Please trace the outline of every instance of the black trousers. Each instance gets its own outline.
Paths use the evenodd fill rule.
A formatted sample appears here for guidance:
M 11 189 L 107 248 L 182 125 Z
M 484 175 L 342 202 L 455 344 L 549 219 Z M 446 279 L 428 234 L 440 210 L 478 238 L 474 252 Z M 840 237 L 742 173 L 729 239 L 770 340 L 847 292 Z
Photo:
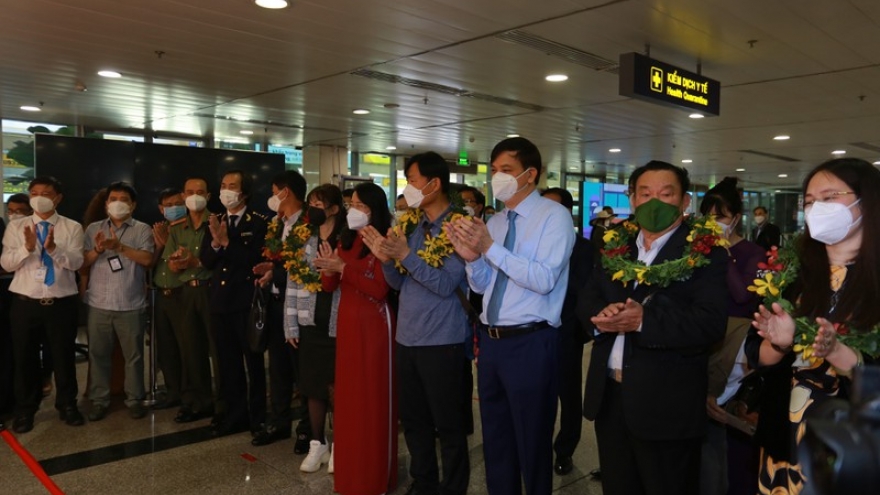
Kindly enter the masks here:
M 621 397 L 621 385 L 611 379 L 607 379 L 602 405 L 595 421 L 595 427 L 602 473 L 603 495 L 699 495 L 701 438 L 657 441 L 634 438 L 625 421 Z
M 218 369 L 221 375 L 221 387 L 220 394 L 227 406 L 224 422 L 236 425 L 247 423 L 254 432 L 266 421 L 266 381 L 263 354 L 250 351 L 246 336 L 246 329 L 248 317 L 248 311 L 225 313 L 211 313 L 211 326 L 215 341 L 219 363 Z
M 40 344 L 43 334 L 48 340 L 48 351 L 52 357 L 56 388 L 56 398 L 55 407 L 60 408 L 76 404 L 78 389 L 75 366 L 75 342 L 77 331 L 78 300 L 76 295 L 54 300 L 51 305 L 42 305 L 40 301 L 14 295 L 10 311 L 11 329 L 15 367 L 14 376 L 15 399 L 16 403 L 15 410 L 17 415 L 34 415 L 38 409 L 42 396 L 42 382 L 40 370 Z
M 559 370 L 558 391 L 560 411 L 560 426 L 554 442 L 554 451 L 558 457 L 572 457 L 581 436 L 582 422 L 583 418 L 582 385 L 583 370 L 582 366 L 584 345 L 577 340 L 575 331 L 570 328 L 559 327 Z
M 464 372 L 466 359 L 463 344 L 432 346 L 409 347 L 397 344 L 397 369 L 399 388 L 399 416 L 404 429 L 404 437 L 411 456 L 410 473 L 419 491 L 433 491 L 439 488 L 441 494 L 466 494 L 469 483 L 470 467 L 467 440 L 467 424 L 462 403 L 465 395 L 462 391 L 465 383 Z M 443 475 L 440 481 L 435 442 L 439 437 Z
M 286 342 L 283 329 L 284 303 L 282 295 L 269 295 L 267 345 L 269 357 L 269 380 L 271 415 L 270 420 L 275 427 L 284 430 L 290 430 L 293 416 L 291 406 L 297 367 L 297 353 L 295 348 Z
M 0 279 L 0 417 L 13 411 L 14 403 L 14 367 L 10 321 L 10 308 L 13 294 L 9 292 L 9 286 L 11 282 L 11 278 Z

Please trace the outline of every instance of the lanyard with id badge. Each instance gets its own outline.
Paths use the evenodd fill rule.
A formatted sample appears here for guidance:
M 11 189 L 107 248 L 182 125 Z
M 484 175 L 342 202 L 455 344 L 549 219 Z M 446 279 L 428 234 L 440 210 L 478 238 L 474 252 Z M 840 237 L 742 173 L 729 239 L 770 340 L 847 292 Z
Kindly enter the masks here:
M 116 254 L 108 257 L 107 260 L 109 266 L 111 270 L 111 272 L 115 273 L 123 270 L 123 265 L 120 256 Z M 128 225 L 127 223 L 122 229 L 122 234 L 118 236 L 119 247 L 121 244 L 122 239 L 127 231 Z M 112 224 L 108 226 L 111 230 L 113 228 Z M 114 236 L 117 231 L 113 230 L 113 231 Z

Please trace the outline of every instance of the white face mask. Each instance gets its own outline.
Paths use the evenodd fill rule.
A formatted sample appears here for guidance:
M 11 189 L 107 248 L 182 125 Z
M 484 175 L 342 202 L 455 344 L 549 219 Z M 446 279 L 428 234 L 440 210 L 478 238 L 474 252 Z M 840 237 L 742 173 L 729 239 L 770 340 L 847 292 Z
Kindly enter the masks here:
M 348 228 L 352 230 L 359 230 L 368 225 L 369 224 L 370 216 L 356 208 L 350 208 L 347 214 L 347 218 Z
M 468 216 L 474 216 L 476 215 L 475 210 L 472 206 L 465 206 L 464 209 Z
M 27 216 L 19 213 L 12 213 L 8 215 L 8 217 L 10 222 L 26 217 Z
M 733 233 L 735 228 L 738 223 L 738 219 L 733 221 L 733 222 L 729 224 L 719 221 L 716 222 L 722 226 L 723 230 L 722 235 L 723 238 L 730 238 Z
M 394 217 L 396 221 L 399 221 L 402 216 L 406 213 L 406 210 L 398 210 L 394 212 Z
M 281 204 L 284 198 L 279 197 L 283 191 L 275 195 L 274 195 L 268 199 L 267 204 L 268 208 L 272 211 L 277 213 L 280 208 Z
M 816 202 L 804 209 L 805 217 L 811 238 L 827 245 L 834 245 L 841 241 L 847 236 L 851 229 L 861 221 L 861 215 L 857 220 L 853 220 L 850 209 L 859 203 L 860 199 L 848 206 L 833 202 Z
M 430 179 L 427 184 L 421 189 L 417 188 L 411 184 L 407 184 L 403 192 L 405 200 L 407 201 L 407 205 L 411 208 L 417 208 L 421 205 L 423 201 L 426 196 L 421 192 L 425 188 L 431 183 Z M 434 192 L 427 194 L 430 195 L 437 191 L 436 190 Z
M 42 196 L 37 196 L 30 198 L 29 203 L 32 209 L 36 212 L 41 214 L 45 214 L 50 212 L 54 210 L 55 206 L 54 201 L 48 197 Z
M 125 218 L 129 216 L 131 212 L 131 208 L 129 204 L 122 201 L 113 201 L 107 204 L 107 211 L 110 217 L 117 220 Z
M 219 198 L 222 205 L 228 209 L 232 209 L 236 207 L 241 204 L 241 193 L 227 189 L 220 190 Z
M 507 201 L 515 195 L 519 191 L 526 187 L 527 184 L 520 188 L 516 187 L 518 186 L 517 180 L 523 175 L 527 173 L 529 169 L 526 169 L 524 172 L 515 177 L 509 174 L 502 172 L 496 172 L 491 181 L 492 191 L 496 198 L 503 202 Z
M 763 225 L 766 220 L 766 216 L 759 215 L 754 217 L 754 221 L 759 225 Z
M 205 197 L 198 195 L 195 194 L 188 196 L 185 200 L 186 207 L 191 211 L 196 212 L 201 212 L 206 208 L 207 204 L 207 200 Z

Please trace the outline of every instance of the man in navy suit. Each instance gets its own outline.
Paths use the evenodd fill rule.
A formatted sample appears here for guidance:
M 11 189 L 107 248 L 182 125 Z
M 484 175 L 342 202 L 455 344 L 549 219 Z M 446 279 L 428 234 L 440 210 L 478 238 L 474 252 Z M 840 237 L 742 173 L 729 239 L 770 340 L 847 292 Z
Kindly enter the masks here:
M 685 281 L 673 281 L 666 287 L 616 281 L 598 264 L 594 275 L 579 299 L 578 316 L 595 338 L 585 390 L 584 417 L 595 420 L 604 495 L 698 495 L 700 444 L 706 423 L 707 361 L 710 347 L 725 336 L 728 298 L 726 281 L 727 256 L 723 249 L 715 248 L 707 256 L 711 263 L 694 270 Z M 689 226 L 683 222 L 683 213 L 689 205 L 689 179 L 686 170 L 664 162 L 653 161 L 634 171 L 629 181 L 630 199 L 640 231 L 629 247 L 630 256 L 649 266 L 681 258 L 688 248 Z
M 226 416 L 214 426 L 214 435 L 221 436 L 248 430 L 259 431 L 266 418 L 266 382 L 263 354 L 250 351 L 246 336 L 248 317 L 255 284 L 252 268 L 260 262 L 267 229 L 266 217 L 247 208 L 252 179 L 242 171 L 235 170 L 224 174 L 221 182 L 220 199 L 227 213 L 211 216 L 209 223 L 209 231 L 204 237 L 200 258 L 202 264 L 213 271 L 210 291 L 211 331 L 215 339 L 221 377 L 221 396 L 227 403 Z M 247 367 L 246 375 L 243 362 Z

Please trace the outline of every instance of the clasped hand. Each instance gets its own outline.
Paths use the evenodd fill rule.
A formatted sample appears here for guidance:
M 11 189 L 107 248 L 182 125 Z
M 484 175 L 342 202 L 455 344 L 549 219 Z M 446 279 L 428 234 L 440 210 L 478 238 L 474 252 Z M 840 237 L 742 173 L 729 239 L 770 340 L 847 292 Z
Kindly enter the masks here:
M 754 315 L 753 326 L 758 330 L 758 334 L 772 344 L 782 348 L 786 348 L 792 345 L 796 328 L 795 320 L 777 303 L 773 303 L 770 311 L 763 305 L 759 306 L 759 310 Z M 825 358 L 837 348 L 837 332 L 833 324 L 829 320 L 819 317 L 814 320 L 820 326 L 812 345 L 814 351 L 813 355 L 820 358 Z
M 37 239 L 36 226 L 30 225 L 25 225 L 23 234 L 24 232 L 25 247 L 28 252 L 33 252 L 36 248 Z M 56 246 L 54 239 L 54 226 L 50 225 L 44 242 L 42 248 L 49 253 L 53 253 Z
M 345 263 L 338 255 L 337 250 L 333 249 L 328 242 L 322 241 L 319 246 L 318 254 L 314 261 L 314 265 L 322 272 L 333 273 L 342 273 L 344 269 Z
M 464 259 L 469 262 L 473 262 L 477 259 L 491 247 L 493 241 L 486 225 L 480 218 L 464 217 L 448 223 L 444 226 L 447 236 L 456 252 Z
M 228 246 L 229 243 L 227 223 L 224 221 L 220 221 L 218 215 L 211 215 L 209 218 L 209 229 L 213 239 L 212 246 L 218 248 Z
M 598 331 L 603 332 L 619 333 L 632 332 L 637 330 L 641 326 L 643 317 L 643 306 L 639 303 L 629 298 L 625 302 L 611 303 L 603 309 L 595 316 L 591 318 L 591 321 Z
M 392 259 L 398 260 L 402 260 L 409 254 L 410 250 L 405 234 L 394 228 L 389 228 L 385 236 L 380 233 L 372 226 L 367 226 L 362 229 L 360 234 L 363 238 L 365 243 L 370 250 L 381 262 L 385 263 Z

